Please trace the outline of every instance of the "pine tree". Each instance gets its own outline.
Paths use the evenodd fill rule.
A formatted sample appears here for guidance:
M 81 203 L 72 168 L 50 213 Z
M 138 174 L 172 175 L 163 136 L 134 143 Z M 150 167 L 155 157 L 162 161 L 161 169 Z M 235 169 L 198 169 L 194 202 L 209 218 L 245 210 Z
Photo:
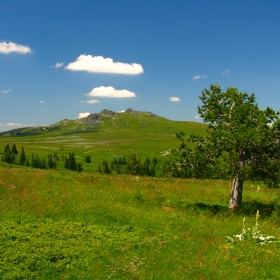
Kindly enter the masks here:
M 86 164 L 87 163 L 91 163 L 91 156 L 89 155 L 87 155 L 85 159 Z
M 20 165 L 24 165 L 24 164 L 26 160 L 26 155 L 24 149 L 24 148 L 22 145 L 21 155 L 20 156 L 19 163 Z
M 78 170 L 77 169 L 77 166 L 75 158 L 74 153 L 70 153 L 67 160 L 67 158 L 66 158 L 64 167 L 67 169 L 74 171 Z
M 153 165 L 156 165 L 158 162 L 155 156 L 152 161 Z
M 16 155 L 18 154 L 18 152 L 15 144 L 13 144 L 11 151 L 13 153 Z
M 50 154 L 48 154 L 48 159 L 47 164 L 48 162 L 48 167 L 52 169 L 53 167 L 54 169 L 54 163 L 53 156 Z
M 15 156 L 12 152 L 8 143 L 5 147 L 2 158 L 2 161 L 8 163 L 13 164 L 15 160 Z
M 104 160 L 103 159 L 102 166 L 102 173 L 109 174 L 111 173 L 111 169 L 110 171 L 108 163 Z
M 83 170 L 82 165 L 82 163 L 77 163 L 76 166 L 76 171 L 81 172 Z

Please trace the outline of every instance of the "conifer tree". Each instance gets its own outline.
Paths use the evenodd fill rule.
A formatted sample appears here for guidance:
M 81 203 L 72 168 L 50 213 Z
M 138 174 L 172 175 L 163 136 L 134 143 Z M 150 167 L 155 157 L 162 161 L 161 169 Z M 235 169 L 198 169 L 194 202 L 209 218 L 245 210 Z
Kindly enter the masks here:
M 5 147 L 2 158 L 2 161 L 8 163 L 13 164 L 15 160 L 15 156 L 12 152 L 8 143 Z
M 108 164 L 105 160 L 103 160 L 102 165 L 102 173 L 109 174 L 111 173 L 111 171 Z
M 26 160 L 26 155 L 24 149 L 24 148 L 22 145 L 21 155 L 20 156 L 19 163 L 20 165 L 24 165 L 24 164 Z
M 15 144 L 13 144 L 11 151 L 13 153 L 16 155 L 18 154 L 18 152 Z

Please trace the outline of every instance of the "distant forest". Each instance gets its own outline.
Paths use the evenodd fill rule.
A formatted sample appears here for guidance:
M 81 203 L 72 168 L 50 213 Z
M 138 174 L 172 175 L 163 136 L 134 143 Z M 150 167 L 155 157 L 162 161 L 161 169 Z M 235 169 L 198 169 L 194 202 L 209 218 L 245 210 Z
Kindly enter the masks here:
M 62 155 L 60 158 L 56 153 L 48 154 L 47 158 L 40 158 L 39 156 L 32 153 L 30 158 L 28 158 L 25 151 L 23 145 L 21 148 L 20 153 L 14 143 L 11 148 L 9 142 L 5 147 L 2 153 L 2 162 L 36 168 L 43 169 L 56 169 L 59 161 L 64 161 L 64 168 L 70 170 L 79 172 L 83 171 L 82 162 L 77 162 L 74 153 L 69 153 L 68 156 Z M 105 174 L 109 174 L 113 173 L 118 174 L 127 174 L 143 176 L 156 176 L 155 168 L 158 162 L 156 158 L 153 158 L 151 161 L 147 156 L 143 162 L 139 157 L 134 154 L 127 158 L 123 156 L 113 159 L 110 164 L 104 159 L 97 167 L 96 172 Z M 86 155 L 84 159 L 85 163 L 91 163 L 91 155 Z

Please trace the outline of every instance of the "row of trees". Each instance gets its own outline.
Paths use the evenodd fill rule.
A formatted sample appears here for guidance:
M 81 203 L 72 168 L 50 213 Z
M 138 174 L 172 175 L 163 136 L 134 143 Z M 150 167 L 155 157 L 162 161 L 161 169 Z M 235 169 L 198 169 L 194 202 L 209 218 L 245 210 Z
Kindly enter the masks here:
M 14 164 L 24 165 L 24 164 L 26 160 L 26 155 L 23 146 L 22 147 L 22 148 L 19 159 L 17 157 L 18 151 L 15 144 L 14 143 L 11 149 L 9 144 L 7 144 L 4 149 L 2 157 L 2 161 L 7 163 Z
M 32 154 L 30 162 L 27 157 L 23 145 L 20 153 L 18 156 L 18 151 L 15 144 L 14 143 L 11 149 L 9 144 L 7 144 L 4 149 L 3 153 L 2 154 L 2 161 L 10 164 L 14 164 L 25 165 L 29 167 L 44 169 L 57 169 L 57 164 L 59 160 L 57 153 L 52 154 L 48 154 L 47 159 L 47 161 L 45 158 L 41 158 L 37 155 Z M 62 157 L 62 161 L 63 159 L 65 161 L 64 166 L 67 169 L 80 172 L 83 170 L 82 165 L 82 163 L 76 163 L 76 161 L 75 157 L 73 153 L 69 153 L 68 157 Z
M 111 162 L 110 167 L 106 160 L 103 160 L 101 164 L 99 164 L 98 168 L 98 172 L 101 173 L 109 174 L 113 171 L 118 174 L 126 174 L 148 176 L 155 176 L 156 174 L 155 168 L 157 164 L 158 163 L 156 158 L 153 158 L 152 161 L 147 157 L 146 158 L 143 162 L 134 154 L 127 160 L 126 160 L 125 156 L 117 158 L 116 158 Z
M 105 159 L 98 167 L 98 172 L 101 173 L 110 174 L 112 171 L 118 174 L 130 174 L 135 175 L 156 176 L 155 167 L 158 163 L 156 158 L 153 158 L 152 161 L 147 157 L 143 162 L 134 154 L 127 160 L 125 156 L 117 158 L 111 161 L 110 166 Z M 3 152 L 2 157 L 2 161 L 7 163 L 24 165 L 42 169 L 57 169 L 57 165 L 59 160 L 57 153 L 52 154 L 48 154 L 47 159 L 38 157 L 40 156 L 32 154 L 30 162 L 27 157 L 23 145 L 19 155 L 15 144 L 14 143 L 11 149 L 8 143 Z M 69 170 L 81 172 L 83 170 L 82 163 L 76 162 L 76 159 L 74 153 L 69 153 L 68 157 L 63 155 L 61 158 L 64 162 L 64 168 Z M 91 158 L 89 154 L 85 158 L 85 163 L 91 163 Z

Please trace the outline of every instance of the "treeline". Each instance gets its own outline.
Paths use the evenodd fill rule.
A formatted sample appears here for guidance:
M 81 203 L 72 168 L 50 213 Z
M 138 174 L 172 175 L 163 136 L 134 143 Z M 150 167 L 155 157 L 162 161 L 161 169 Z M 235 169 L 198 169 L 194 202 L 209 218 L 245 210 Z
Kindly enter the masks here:
M 42 169 L 57 169 L 57 164 L 59 160 L 57 153 L 52 154 L 48 154 L 47 159 L 38 157 L 40 156 L 32 154 L 29 162 L 23 146 L 22 146 L 20 154 L 15 144 L 14 143 L 11 149 L 9 144 L 7 144 L 4 149 L 2 156 L 2 161 L 7 163 L 12 164 L 24 165 L 30 167 Z M 61 160 L 64 161 L 64 168 L 74 171 L 82 172 L 82 163 L 77 163 L 74 154 L 70 153 L 68 157 L 62 156 Z
M 67 156 L 63 155 L 60 158 L 57 153 L 48 154 L 47 158 L 41 157 L 32 153 L 29 159 L 26 154 L 23 145 L 19 153 L 15 144 L 13 144 L 11 148 L 9 144 L 7 144 L 4 149 L 2 153 L 2 161 L 11 164 L 23 165 L 25 166 L 42 169 L 57 169 L 59 161 L 63 161 L 64 163 L 63 167 L 69 170 L 81 172 L 83 169 L 81 162 L 77 162 L 74 153 L 69 153 Z M 115 158 L 109 163 L 104 159 L 98 166 L 96 172 L 106 174 L 128 174 L 140 176 L 149 176 L 153 177 L 157 175 L 155 170 L 158 163 L 157 158 L 152 158 L 152 161 L 148 156 L 143 160 L 135 154 L 127 158 L 123 156 Z M 86 163 L 91 163 L 91 155 L 86 155 L 84 159 Z M 61 169 L 62 164 L 59 164 Z
M 125 156 L 117 158 L 111 161 L 110 165 L 108 164 L 106 160 L 103 160 L 101 164 L 98 165 L 98 171 L 99 173 L 110 174 L 113 172 L 117 174 L 127 174 L 143 176 L 155 176 L 156 174 L 155 168 L 158 162 L 156 158 L 153 158 L 151 161 L 147 156 L 144 161 L 140 161 L 142 160 L 134 154 L 129 158 L 127 160 Z

